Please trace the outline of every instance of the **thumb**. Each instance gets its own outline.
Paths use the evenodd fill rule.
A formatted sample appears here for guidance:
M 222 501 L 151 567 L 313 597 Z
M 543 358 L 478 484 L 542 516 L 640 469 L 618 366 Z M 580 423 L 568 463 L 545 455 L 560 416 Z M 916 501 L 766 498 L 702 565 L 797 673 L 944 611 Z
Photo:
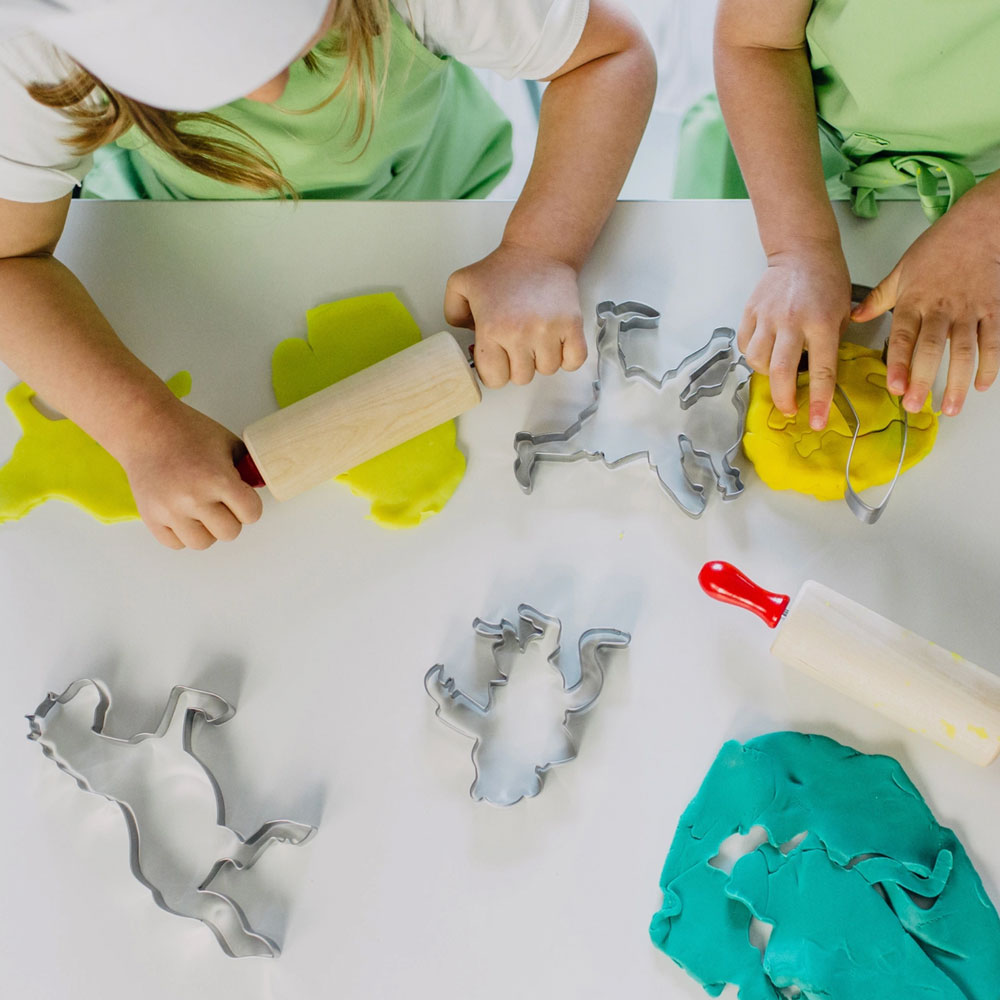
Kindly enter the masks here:
M 446 287 L 444 299 L 444 314 L 446 322 L 450 325 L 475 330 L 475 322 L 470 303 L 463 289 L 463 283 L 459 272 L 455 272 L 449 278 Z
M 867 322 L 880 316 L 894 307 L 897 301 L 899 270 L 898 266 L 867 294 L 861 303 L 852 310 L 850 317 L 854 322 Z

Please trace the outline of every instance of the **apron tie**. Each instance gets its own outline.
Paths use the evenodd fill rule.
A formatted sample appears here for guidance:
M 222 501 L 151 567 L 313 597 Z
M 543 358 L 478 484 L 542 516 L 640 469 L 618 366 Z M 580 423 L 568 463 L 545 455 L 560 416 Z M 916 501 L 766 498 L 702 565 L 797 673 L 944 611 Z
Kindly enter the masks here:
M 841 173 L 841 179 L 851 189 L 852 207 L 855 214 L 864 218 L 875 218 L 878 213 L 876 191 L 911 183 L 915 186 L 925 215 L 932 223 L 941 217 L 962 195 L 975 186 L 977 177 L 967 167 L 947 158 L 925 154 L 898 154 L 889 156 L 877 156 Z M 943 178 L 947 183 L 947 194 L 939 193 L 939 181 Z

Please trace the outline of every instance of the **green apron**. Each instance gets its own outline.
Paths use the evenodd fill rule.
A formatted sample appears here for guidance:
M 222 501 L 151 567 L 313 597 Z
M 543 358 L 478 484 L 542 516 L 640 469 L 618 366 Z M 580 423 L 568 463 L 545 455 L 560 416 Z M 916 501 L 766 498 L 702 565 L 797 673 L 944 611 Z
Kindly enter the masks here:
M 919 198 L 927 218 L 935 219 L 978 180 L 1000 168 L 1000 85 L 994 68 L 1000 47 L 1000 8 L 995 0 L 816 0 L 805 29 L 819 119 L 821 153 L 828 189 L 833 198 L 850 198 L 855 213 L 868 218 L 877 215 L 877 197 Z M 720 135 L 714 99 L 697 103 L 682 124 L 679 165 L 674 193 L 678 197 L 746 197 L 741 177 L 718 167 L 733 160 L 727 135 Z
M 304 198 L 423 200 L 484 197 L 504 176 L 512 163 L 511 125 L 470 68 L 449 57 L 439 57 L 425 48 L 393 9 L 387 78 L 370 141 L 350 142 L 359 114 L 350 88 L 321 109 L 290 115 L 289 110 L 307 110 L 325 101 L 340 79 L 346 58 L 318 56 L 322 72 L 310 72 L 300 59 L 291 67 L 289 83 L 282 98 L 274 105 L 240 99 L 212 112 L 243 129 L 266 148 L 297 192 Z M 96 152 L 94 167 L 84 180 L 83 197 L 114 199 L 243 199 L 279 197 L 275 192 L 260 192 L 207 177 L 185 166 L 151 142 L 135 126 L 113 144 Z M 198 124 L 198 132 L 246 143 L 223 127 Z M 376 76 L 380 79 L 385 63 L 376 39 Z
M 881 193 L 898 196 L 900 185 L 913 186 L 929 219 L 937 218 L 978 180 L 1000 168 L 1000 84 L 996 73 L 1000 41 L 1000 6 L 993 0 L 817 0 L 806 28 L 825 162 L 842 167 L 836 174 L 851 198 L 855 213 L 867 217 L 877 215 L 876 196 Z

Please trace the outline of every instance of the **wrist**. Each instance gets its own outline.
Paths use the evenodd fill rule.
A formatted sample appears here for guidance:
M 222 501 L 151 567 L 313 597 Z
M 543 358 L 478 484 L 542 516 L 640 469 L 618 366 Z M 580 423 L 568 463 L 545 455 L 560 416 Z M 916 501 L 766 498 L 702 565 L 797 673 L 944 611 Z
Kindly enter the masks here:
M 560 217 L 552 212 L 546 213 L 531 212 L 516 203 L 507 222 L 500 243 L 500 247 L 511 251 L 544 257 L 568 266 L 578 275 L 592 246 L 593 239 L 581 234 L 579 220 L 571 216 Z
M 821 236 L 797 237 L 764 247 L 768 266 L 775 266 L 787 263 L 812 262 L 847 267 L 838 232 L 835 236 Z
M 169 435 L 170 428 L 182 415 L 185 404 L 175 396 L 166 385 L 157 379 L 155 385 L 138 387 L 121 396 L 112 412 L 107 417 L 100 442 L 123 466 L 127 466 L 138 457 L 157 447 L 159 441 Z
M 570 268 L 577 277 L 586 255 L 578 255 L 567 253 L 565 247 L 557 247 L 550 245 L 546 241 L 533 239 L 530 235 L 505 231 L 497 249 L 503 253 L 508 253 L 524 258 L 531 258 L 535 260 L 542 258 L 547 261 Z
M 783 204 L 773 206 L 773 211 L 769 212 L 758 205 L 759 196 L 754 203 L 761 245 L 768 259 L 783 255 L 812 256 L 825 254 L 843 257 L 840 229 L 831 203 L 824 189 L 813 196 L 785 197 Z
M 981 237 L 986 237 L 996 246 L 1000 241 L 995 236 L 1000 230 L 1000 170 L 982 180 L 960 197 L 954 205 L 936 224 L 949 220 L 963 222 L 968 218 Z

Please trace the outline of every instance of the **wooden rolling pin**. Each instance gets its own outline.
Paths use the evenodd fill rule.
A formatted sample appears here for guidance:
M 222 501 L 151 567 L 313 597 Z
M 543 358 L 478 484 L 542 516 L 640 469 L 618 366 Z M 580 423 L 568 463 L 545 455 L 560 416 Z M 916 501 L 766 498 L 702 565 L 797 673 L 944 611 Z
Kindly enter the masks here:
M 770 650 L 778 659 L 973 762 L 985 766 L 1000 754 L 1000 677 L 919 636 L 815 581 L 806 581 L 789 606 L 789 597 L 764 590 L 727 562 L 709 562 L 701 570 L 698 581 L 710 597 L 751 610 L 773 628 L 785 618 Z
M 465 352 L 451 334 L 445 331 L 430 337 L 248 426 L 242 438 L 249 453 L 236 464 L 243 479 L 255 487 L 266 485 L 278 500 L 287 500 L 473 408 L 482 399 L 479 384 Z

